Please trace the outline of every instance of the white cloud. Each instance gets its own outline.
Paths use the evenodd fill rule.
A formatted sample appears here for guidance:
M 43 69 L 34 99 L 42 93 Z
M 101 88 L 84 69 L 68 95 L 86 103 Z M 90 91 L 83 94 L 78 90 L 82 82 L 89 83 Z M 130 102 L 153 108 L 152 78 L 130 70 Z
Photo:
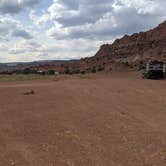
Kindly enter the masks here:
M 10 17 L 6 17 L 8 16 L 4 17 L 0 17 L 0 38 L 5 40 L 9 40 L 13 37 L 19 37 L 27 39 L 29 39 L 33 38 L 31 34 L 30 33 L 32 32 L 30 32 L 23 27 L 20 22 Z
M 88 38 L 100 40 L 101 38 L 106 40 L 114 38 L 117 36 L 125 34 L 129 34 L 140 31 L 143 31 L 155 26 L 166 18 L 166 12 L 163 11 L 162 6 L 166 3 L 159 0 L 154 1 L 152 0 L 113 0 L 115 1 L 107 0 L 101 1 L 97 0 L 93 1 L 84 0 L 74 1 L 70 0 L 70 4 L 67 0 L 55 0 L 53 4 L 49 7 L 48 11 L 50 12 L 51 18 L 55 25 L 49 29 L 47 33 L 50 36 L 54 37 L 55 39 L 74 38 Z M 71 4 L 75 2 L 75 8 Z
M 139 13 L 141 14 L 154 13 L 157 7 L 158 7 L 158 3 L 157 1 L 147 0 L 131 0 L 133 1 L 129 0 L 117 0 L 116 4 L 122 7 L 124 6 L 126 7 L 130 7 L 135 8 L 138 12 Z
M 116 38 L 126 34 L 131 34 L 137 32 L 144 31 L 156 26 L 166 19 L 166 9 L 165 11 L 166 1 L 162 0 L 52 0 L 48 6 L 47 2 L 49 1 L 43 0 L 47 7 L 48 8 L 33 8 L 42 1 L 41 0 L 0 0 L 0 42 L 5 42 L 5 45 L 0 44 L 0 54 L 3 49 L 3 55 L 10 54 L 6 57 L 12 60 L 20 60 L 27 61 L 37 59 L 65 59 L 78 58 L 88 56 L 93 56 L 101 44 L 111 42 Z M 24 10 L 27 12 L 20 12 Z M 19 37 L 19 40 L 15 39 Z
M 0 43 L 0 51 L 3 52 L 8 50 L 8 46 L 6 44 L 2 43 Z
M 40 16 L 36 15 L 34 10 L 32 10 L 29 14 L 30 19 L 31 19 L 36 26 L 40 27 L 46 24 L 50 19 L 50 15 L 48 13 L 44 13 Z
M 31 53 L 40 52 L 42 50 L 42 46 L 37 42 L 28 40 L 22 40 L 20 41 L 13 46 L 13 47 L 9 49 L 9 53 L 12 54 L 22 54 L 28 52 L 26 53 Z

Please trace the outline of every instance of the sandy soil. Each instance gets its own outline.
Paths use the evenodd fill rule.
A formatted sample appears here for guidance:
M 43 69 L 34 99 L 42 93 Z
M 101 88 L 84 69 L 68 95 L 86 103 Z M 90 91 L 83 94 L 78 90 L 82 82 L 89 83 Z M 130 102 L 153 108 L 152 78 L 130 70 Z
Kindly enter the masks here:
M 166 80 L 157 81 L 149 80 L 143 80 L 135 73 L 122 74 L 118 73 L 114 74 L 93 76 L 85 76 L 81 77 L 77 76 L 68 78 L 50 78 L 49 80 L 31 81 L 20 83 L 0 83 L 0 166 L 166 166 Z M 35 94 L 25 95 L 29 90 L 34 90 Z

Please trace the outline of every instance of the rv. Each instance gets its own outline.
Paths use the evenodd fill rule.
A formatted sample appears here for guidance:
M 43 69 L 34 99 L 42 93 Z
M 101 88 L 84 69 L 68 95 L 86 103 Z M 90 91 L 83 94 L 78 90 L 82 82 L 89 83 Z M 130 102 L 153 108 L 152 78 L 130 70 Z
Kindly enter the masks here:
M 161 79 L 165 78 L 166 74 L 166 64 L 164 62 L 158 61 L 153 61 L 148 63 L 144 65 L 143 64 L 142 71 L 142 78 L 147 79 Z

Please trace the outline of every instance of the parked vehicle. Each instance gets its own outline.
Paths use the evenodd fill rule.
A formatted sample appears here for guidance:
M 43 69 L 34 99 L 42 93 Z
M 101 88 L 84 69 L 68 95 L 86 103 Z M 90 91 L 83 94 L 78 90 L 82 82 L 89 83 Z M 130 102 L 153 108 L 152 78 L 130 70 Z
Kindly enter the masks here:
M 142 78 L 147 79 L 161 79 L 165 78 L 166 74 L 166 64 L 164 62 L 158 61 L 153 61 L 149 63 L 148 63 L 144 65 L 143 64 L 142 71 Z

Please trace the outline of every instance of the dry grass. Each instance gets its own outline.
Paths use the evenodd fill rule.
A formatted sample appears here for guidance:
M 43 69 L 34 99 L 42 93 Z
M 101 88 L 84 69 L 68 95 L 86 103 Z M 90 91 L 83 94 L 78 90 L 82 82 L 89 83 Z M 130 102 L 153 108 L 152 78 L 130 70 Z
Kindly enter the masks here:
M 12 82 L 25 81 L 32 80 L 43 79 L 48 78 L 46 76 L 34 74 L 24 75 L 20 74 L 22 75 L 0 75 L 0 82 Z

